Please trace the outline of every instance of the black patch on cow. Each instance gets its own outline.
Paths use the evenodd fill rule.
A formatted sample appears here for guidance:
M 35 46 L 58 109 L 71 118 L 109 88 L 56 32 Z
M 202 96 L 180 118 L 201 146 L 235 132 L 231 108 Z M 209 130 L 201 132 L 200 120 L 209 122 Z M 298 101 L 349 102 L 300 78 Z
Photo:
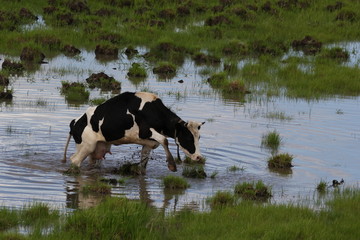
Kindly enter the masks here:
M 136 121 L 140 129 L 140 137 L 145 139 L 151 136 L 150 128 L 154 128 L 158 132 L 166 136 L 174 138 L 175 132 L 175 125 L 180 119 L 179 117 L 163 104 L 163 102 L 159 98 L 153 101 L 145 103 L 143 109 L 136 114 Z
M 81 137 L 85 127 L 87 126 L 87 118 L 86 114 L 83 114 L 81 118 L 79 118 L 76 122 L 75 119 L 71 121 L 70 126 L 70 133 L 73 137 L 76 143 L 79 144 L 82 142 L 82 138 Z
M 93 115 L 90 120 L 90 124 L 95 132 L 99 132 L 99 121 L 103 120 L 101 127 L 102 134 L 107 142 L 114 141 L 123 138 L 125 135 L 125 130 L 129 129 L 134 125 L 134 121 L 132 116 L 126 112 L 129 112 L 135 115 L 139 108 L 140 107 L 141 99 L 137 97 L 132 93 L 126 92 L 108 100 L 96 108 Z
M 179 144 L 191 154 L 195 153 L 195 150 L 194 137 L 192 133 L 190 131 L 185 125 L 184 122 L 182 122 L 176 124 L 176 134 L 178 138 Z

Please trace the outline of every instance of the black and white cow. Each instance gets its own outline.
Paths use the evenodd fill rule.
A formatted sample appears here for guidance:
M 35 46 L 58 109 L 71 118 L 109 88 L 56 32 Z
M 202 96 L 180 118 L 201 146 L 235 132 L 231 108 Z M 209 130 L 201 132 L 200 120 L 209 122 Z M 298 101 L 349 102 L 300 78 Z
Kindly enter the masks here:
M 72 135 L 76 143 L 76 153 L 71 156 L 71 162 L 79 167 L 84 159 L 89 156 L 92 163 L 96 160 L 105 158 L 106 153 L 110 153 L 110 149 L 111 145 L 131 144 L 138 144 L 142 145 L 140 166 L 145 169 L 147 164 L 150 151 L 162 144 L 165 151 L 168 164 L 168 168 L 172 171 L 176 171 L 176 165 L 173 157 L 169 150 L 167 137 L 173 138 L 178 146 L 182 149 L 185 155 L 196 161 L 202 158 L 199 147 L 199 133 L 200 127 L 205 123 L 200 123 L 192 121 L 186 122 L 164 105 L 160 98 L 151 93 L 143 92 L 126 92 L 108 100 L 99 106 L 88 108 L 85 113 L 80 117 L 71 121 L 70 126 L 70 132 L 67 141 L 64 154 L 64 161 L 66 161 L 66 151 Z

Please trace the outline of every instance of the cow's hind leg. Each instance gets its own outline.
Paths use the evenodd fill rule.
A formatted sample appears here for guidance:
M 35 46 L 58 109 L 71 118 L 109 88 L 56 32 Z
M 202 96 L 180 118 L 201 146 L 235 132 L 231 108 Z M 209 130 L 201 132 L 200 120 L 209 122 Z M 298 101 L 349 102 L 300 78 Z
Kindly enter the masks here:
M 80 167 L 81 164 L 86 158 L 88 156 L 95 150 L 96 146 L 96 142 L 92 144 L 86 143 L 82 142 L 84 143 L 78 144 L 76 146 L 77 150 L 75 154 L 70 157 L 72 164 L 76 165 L 76 166 Z
M 141 157 L 140 166 L 141 168 L 146 169 L 147 164 L 149 159 L 149 155 L 152 148 L 151 147 L 147 145 L 143 145 L 141 152 Z

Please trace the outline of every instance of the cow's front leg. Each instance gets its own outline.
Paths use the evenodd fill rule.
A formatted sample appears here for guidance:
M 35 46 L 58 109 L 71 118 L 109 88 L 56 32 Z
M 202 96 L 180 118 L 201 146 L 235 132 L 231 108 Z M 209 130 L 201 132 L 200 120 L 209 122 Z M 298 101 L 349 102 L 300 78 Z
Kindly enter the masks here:
M 168 147 L 168 141 L 165 136 L 162 135 L 155 130 L 156 129 L 151 128 L 150 130 L 152 133 L 152 134 L 151 138 L 155 140 L 162 145 L 165 151 L 166 156 L 169 170 L 173 171 L 173 172 L 177 171 L 176 164 L 172 155 Z

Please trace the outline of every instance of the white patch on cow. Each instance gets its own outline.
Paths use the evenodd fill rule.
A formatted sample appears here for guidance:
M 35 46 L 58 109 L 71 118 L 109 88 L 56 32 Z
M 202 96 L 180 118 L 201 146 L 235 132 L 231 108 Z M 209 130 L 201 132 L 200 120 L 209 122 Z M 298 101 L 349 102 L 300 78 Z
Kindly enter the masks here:
M 141 103 L 139 109 L 140 110 L 142 110 L 144 106 L 147 102 L 151 102 L 156 100 L 158 98 L 155 94 L 146 92 L 139 92 L 135 93 L 135 96 L 139 97 L 141 99 Z

